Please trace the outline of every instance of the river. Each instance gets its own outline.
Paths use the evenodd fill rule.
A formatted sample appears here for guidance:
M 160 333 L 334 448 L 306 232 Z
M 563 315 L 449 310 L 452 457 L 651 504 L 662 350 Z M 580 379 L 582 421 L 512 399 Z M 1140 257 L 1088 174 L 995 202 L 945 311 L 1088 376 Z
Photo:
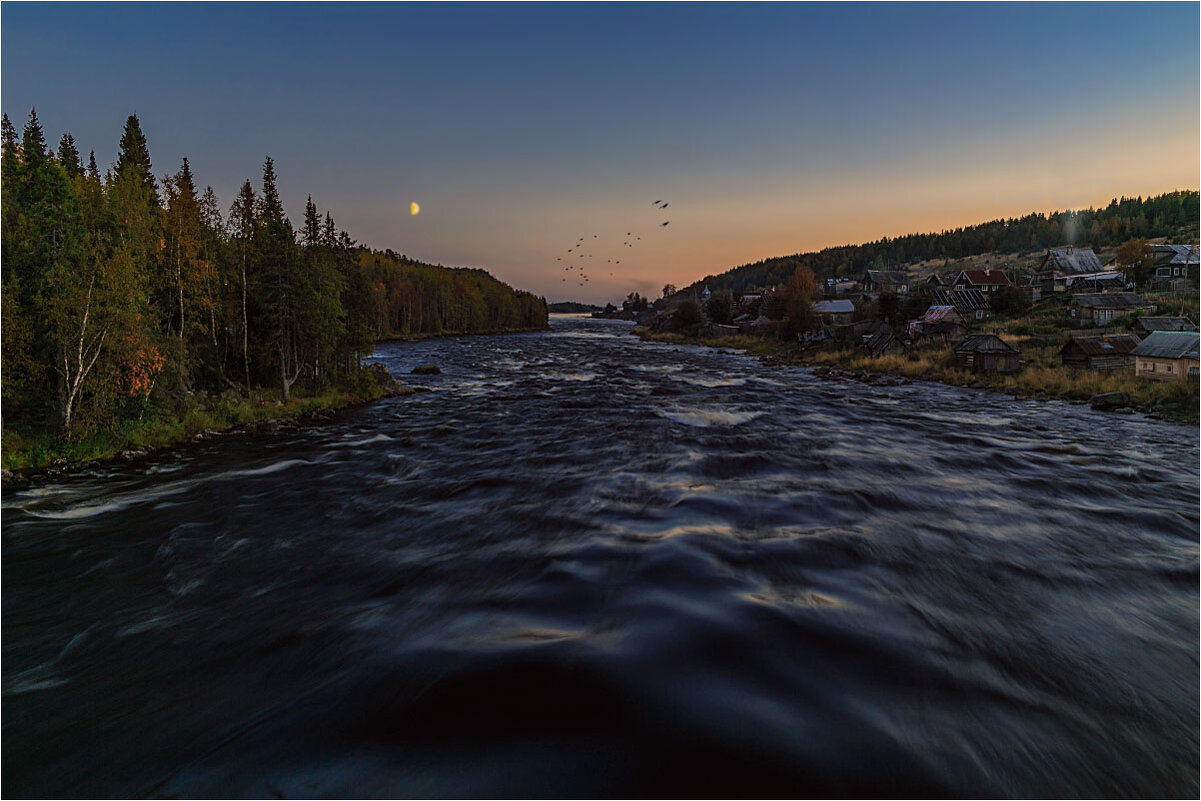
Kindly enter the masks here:
M 1198 429 L 1176 424 L 921 382 L 889 388 L 819 380 L 806 369 L 771 367 L 735 353 L 638 341 L 624 322 L 553 318 L 550 332 L 381 344 L 375 357 L 399 376 L 428 361 L 443 373 L 410 378 L 430 391 L 341 412 L 330 425 L 223 437 L 6 494 L 3 501 L 3 796 L 464 797 L 521 796 L 1198 796 Z

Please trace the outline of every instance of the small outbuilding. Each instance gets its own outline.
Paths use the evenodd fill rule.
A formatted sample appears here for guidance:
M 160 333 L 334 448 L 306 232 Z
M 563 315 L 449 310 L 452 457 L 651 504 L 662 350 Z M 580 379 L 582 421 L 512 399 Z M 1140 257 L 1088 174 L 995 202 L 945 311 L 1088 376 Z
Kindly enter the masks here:
M 1064 367 L 1100 371 L 1132 370 L 1134 366 L 1133 351 L 1140 341 L 1139 337 L 1129 334 L 1082 337 L 1073 337 L 1059 352 Z
M 954 346 L 953 352 L 958 365 L 973 372 L 1000 373 L 1017 372 L 1020 368 L 1020 351 L 1010 345 L 994 334 L 971 334 Z
M 900 355 L 905 352 L 906 346 L 900 339 L 896 337 L 890 326 L 882 322 L 877 321 L 878 325 L 869 333 L 863 335 L 863 346 L 865 354 L 873 358 L 888 355 Z
M 1188 317 L 1170 317 L 1164 316 L 1156 317 L 1144 316 L 1136 319 L 1130 327 L 1131 332 L 1141 337 L 1145 337 L 1156 331 L 1172 331 L 1195 332 L 1199 329 Z

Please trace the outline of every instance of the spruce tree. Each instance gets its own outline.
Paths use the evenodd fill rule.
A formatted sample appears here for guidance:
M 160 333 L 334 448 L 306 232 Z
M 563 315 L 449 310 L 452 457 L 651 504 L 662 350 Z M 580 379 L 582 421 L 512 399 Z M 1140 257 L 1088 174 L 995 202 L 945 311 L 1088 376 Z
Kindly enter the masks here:
M 15 128 L 5 112 L 0 121 L 0 139 L 4 154 L 14 153 L 19 149 L 17 135 Z
M 101 178 L 95 158 L 94 151 L 89 151 L 89 159 L 87 169 L 87 173 L 88 177 L 100 182 Z
M 152 193 L 156 206 L 159 200 L 157 183 L 154 176 L 146 138 L 141 130 L 139 121 L 136 115 L 130 115 L 127 119 L 120 143 L 120 148 L 116 168 L 118 178 L 132 178 L 137 180 Z
M 311 251 L 321 246 L 323 242 L 321 223 L 321 218 L 310 194 L 307 198 L 302 236 L 302 241 L 306 249 Z
M 28 121 L 24 127 L 21 146 L 23 160 L 27 168 L 35 168 L 45 157 L 45 140 L 35 109 L 31 109 Z
M 58 151 L 58 160 L 71 179 L 77 178 L 83 175 L 83 168 L 80 157 L 71 133 L 65 133 L 60 141 Z

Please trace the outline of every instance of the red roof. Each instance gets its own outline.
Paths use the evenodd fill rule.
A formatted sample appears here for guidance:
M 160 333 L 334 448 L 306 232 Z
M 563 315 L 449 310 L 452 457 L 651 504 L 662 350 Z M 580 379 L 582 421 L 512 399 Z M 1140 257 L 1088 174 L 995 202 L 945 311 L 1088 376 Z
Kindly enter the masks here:
M 1008 286 L 1012 284 L 1002 270 L 964 270 L 963 273 L 971 285 L 987 285 Z

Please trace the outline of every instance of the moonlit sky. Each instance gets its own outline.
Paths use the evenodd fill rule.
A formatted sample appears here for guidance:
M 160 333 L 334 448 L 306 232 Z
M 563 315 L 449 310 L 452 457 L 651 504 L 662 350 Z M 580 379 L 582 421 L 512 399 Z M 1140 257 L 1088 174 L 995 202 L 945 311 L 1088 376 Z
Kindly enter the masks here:
M 263 156 L 273 156 L 287 210 L 298 221 L 308 193 L 359 241 L 434 263 L 483 267 L 507 282 L 557 300 L 605 302 L 635 290 L 656 296 L 665 282 L 681 284 L 760 258 L 1027 213 L 1102 205 L 1112 198 L 1199 187 L 1198 4 L 423 4 L 8 4 L 0 12 L 3 108 L 19 130 L 34 105 L 52 145 L 67 130 L 104 167 L 114 162 L 125 116 L 139 114 L 157 174 L 175 171 L 186 155 L 201 185 L 211 184 L 226 210 L 244 177 L 259 186 Z M 595 234 L 587 287 L 560 280 L 567 247 Z M 627 230 L 643 237 L 634 250 L 620 246 Z M 671 203 L 663 213 L 650 206 L 656 198 Z

